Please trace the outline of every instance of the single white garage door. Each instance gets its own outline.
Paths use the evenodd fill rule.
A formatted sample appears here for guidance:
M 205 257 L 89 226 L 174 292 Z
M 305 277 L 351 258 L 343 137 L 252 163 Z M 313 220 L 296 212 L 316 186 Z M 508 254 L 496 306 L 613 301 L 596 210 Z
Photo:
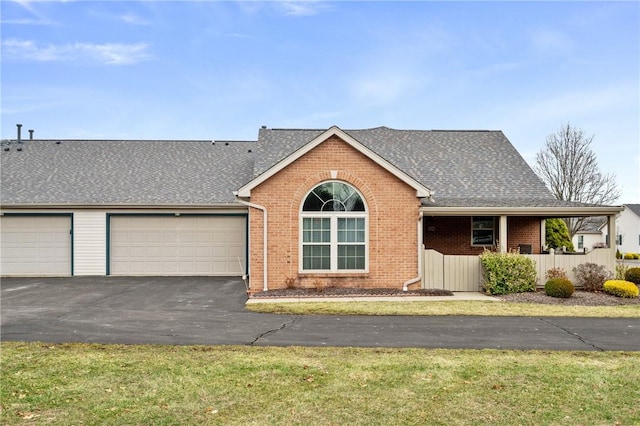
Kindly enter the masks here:
M 238 276 L 244 274 L 246 262 L 245 258 L 246 248 L 245 244 L 246 222 L 245 216 L 202 216 L 198 215 L 166 216 L 123 216 L 113 215 L 110 220 L 110 275 L 179 275 L 190 276 L 205 275 Z
M 72 272 L 71 261 L 72 256 L 71 249 L 71 217 L 67 215 L 61 216 L 51 216 L 35 215 L 15 216 L 5 215 L 0 217 L 0 275 L 7 276 L 70 276 Z

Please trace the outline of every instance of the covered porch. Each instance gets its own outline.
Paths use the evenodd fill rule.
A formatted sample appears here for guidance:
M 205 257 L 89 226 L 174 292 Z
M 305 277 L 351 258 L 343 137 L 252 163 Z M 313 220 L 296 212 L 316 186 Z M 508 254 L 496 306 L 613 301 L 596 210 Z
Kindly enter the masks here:
M 552 268 L 563 268 L 573 280 L 573 267 L 583 263 L 594 263 L 605 266 L 610 271 L 615 271 L 615 246 L 596 249 L 588 253 L 564 254 L 545 248 L 545 220 L 549 218 L 607 216 L 607 225 L 609 232 L 615 235 L 615 219 L 622 207 L 594 206 L 562 207 L 462 207 L 426 206 L 421 209 L 422 222 L 421 281 L 422 288 L 435 288 L 456 291 L 480 291 L 482 287 L 482 273 L 479 256 L 484 250 L 489 249 L 504 252 L 517 251 L 530 257 L 535 261 L 539 286 L 543 286 L 545 273 Z

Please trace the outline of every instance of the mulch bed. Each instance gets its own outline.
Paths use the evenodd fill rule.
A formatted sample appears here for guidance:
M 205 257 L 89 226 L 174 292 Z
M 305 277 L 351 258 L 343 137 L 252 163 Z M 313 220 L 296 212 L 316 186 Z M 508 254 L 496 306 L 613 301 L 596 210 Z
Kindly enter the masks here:
M 496 296 L 498 298 L 506 302 L 523 303 L 531 303 L 574 306 L 607 306 L 630 305 L 635 305 L 640 304 L 640 298 L 624 298 L 618 297 L 602 292 L 590 292 L 577 290 L 571 297 L 566 299 L 547 296 L 544 291 L 538 291 Z
M 406 291 L 396 288 L 350 288 L 328 287 L 322 290 L 311 288 L 278 289 L 255 293 L 249 297 L 254 298 L 301 298 L 324 297 L 338 298 L 343 297 L 392 296 L 396 297 L 411 296 L 454 296 L 451 291 L 439 289 L 417 289 Z M 529 303 L 574 306 L 611 306 L 640 304 L 640 298 L 622 298 L 599 292 L 576 291 L 570 298 L 564 299 L 547 296 L 544 291 L 538 291 L 496 296 L 493 296 L 505 302 L 516 303 Z
M 328 287 L 322 290 L 312 288 L 304 288 L 278 289 L 255 293 L 250 296 L 253 298 L 280 298 L 293 297 L 297 298 L 312 297 L 356 297 L 379 296 L 453 296 L 451 291 L 439 289 L 419 289 L 404 291 L 394 288 L 350 288 Z

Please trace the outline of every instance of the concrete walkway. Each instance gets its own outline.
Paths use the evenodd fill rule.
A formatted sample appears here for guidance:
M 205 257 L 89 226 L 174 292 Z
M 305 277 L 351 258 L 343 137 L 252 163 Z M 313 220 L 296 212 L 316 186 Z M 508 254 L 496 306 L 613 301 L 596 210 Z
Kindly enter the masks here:
M 271 303 L 320 302 L 375 302 L 379 301 L 394 302 L 405 302 L 426 301 L 430 302 L 447 301 L 482 301 L 501 302 L 500 299 L 477 292 L 454 292 L 452 296 L 365 296 L 351 297 L 347 296 L 325 297 L 277 297 L 271 298 L 263 297 L 249 298 L 246 303 L 249 304 Z

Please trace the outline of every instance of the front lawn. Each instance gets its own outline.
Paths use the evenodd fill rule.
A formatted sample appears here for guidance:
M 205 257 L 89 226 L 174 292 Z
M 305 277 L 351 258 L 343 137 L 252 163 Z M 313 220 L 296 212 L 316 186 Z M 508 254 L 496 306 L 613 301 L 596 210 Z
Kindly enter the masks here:
M 469 425 L 496 425 L 639 424 L 640 414 L 637 395 L 640 391 L 640 352 L 577 352 L 474 350 L 379 349 L 221 346 L 162 346 L 20 343 L 3 342 L 2 348 L 2 375 L 0 379 L 2 419 L 4 425 L 35 424 L 75 425 L 82 424 L 130 425 L 265 424 L 383 425 L 396 424 Z
M 532 303 L 523 303 L 472 301 L 430 301 L 368 302 L 364 301 L 354 302 L 345 302 L 330 302 L 260 303 L 246 305 L 247 309 L 255 312 L 285 314 L 365 315 L 467 315 L 490 316 L 556 316 L 579 317 L 617 317 L 640 318 L 640 304 L 635 304 L 616 306 L 551 305 Z

